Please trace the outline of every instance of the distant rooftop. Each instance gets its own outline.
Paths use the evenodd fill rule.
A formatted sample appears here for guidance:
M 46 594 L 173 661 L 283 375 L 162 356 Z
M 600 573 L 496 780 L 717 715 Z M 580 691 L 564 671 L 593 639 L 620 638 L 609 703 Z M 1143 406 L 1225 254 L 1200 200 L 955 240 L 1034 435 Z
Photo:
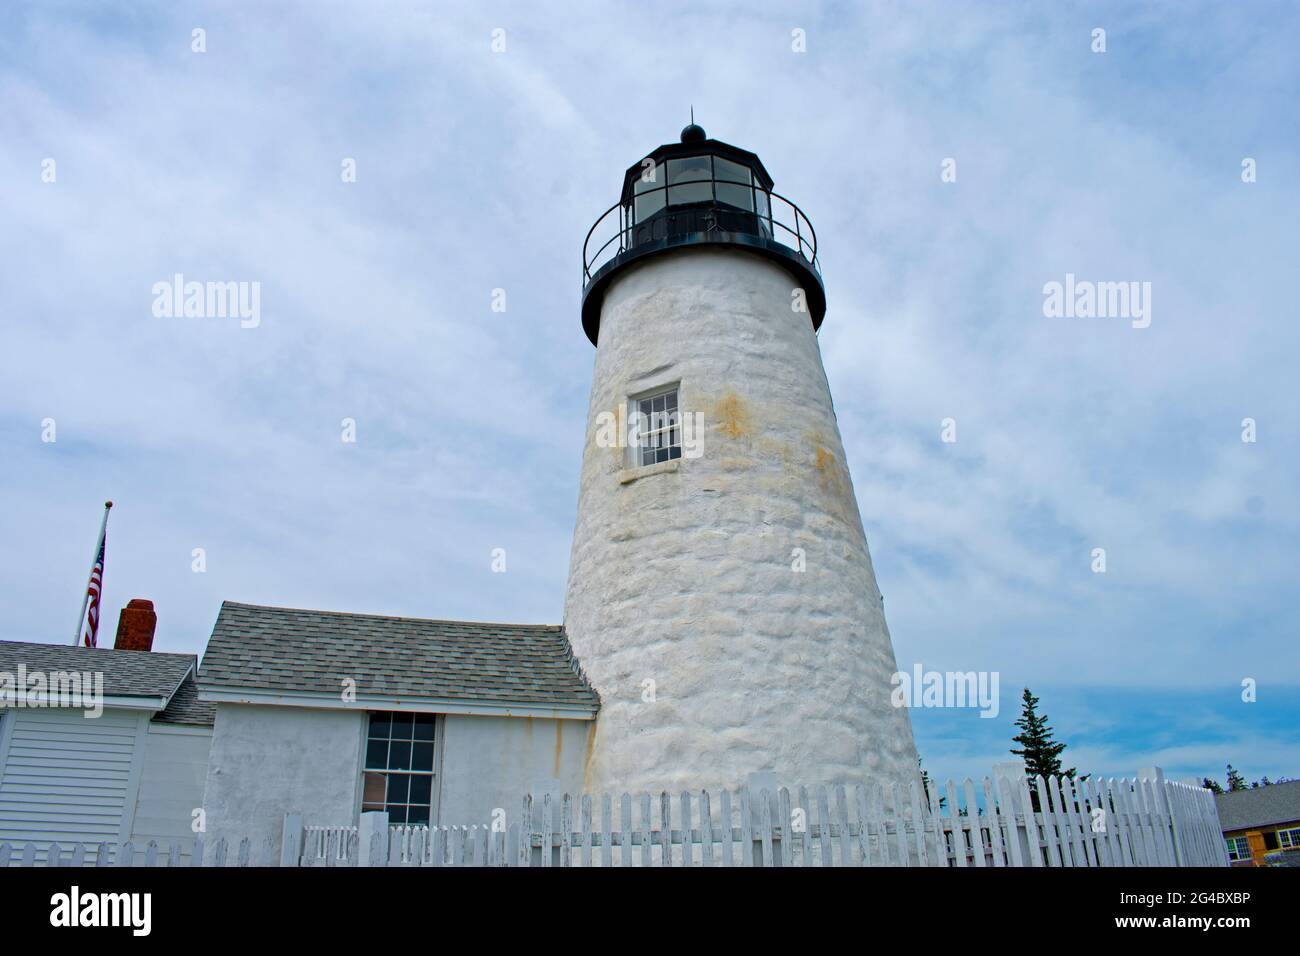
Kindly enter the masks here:
M 1300 780 L 1215 795 L 1222 831 L 1230 831 L 1300 821 Z

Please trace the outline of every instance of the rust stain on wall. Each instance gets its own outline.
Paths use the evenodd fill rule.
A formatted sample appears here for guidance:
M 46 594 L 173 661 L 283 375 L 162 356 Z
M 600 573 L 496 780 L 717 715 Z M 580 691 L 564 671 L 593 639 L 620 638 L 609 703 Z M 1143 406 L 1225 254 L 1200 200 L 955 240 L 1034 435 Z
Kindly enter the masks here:
M 714 413 L 720 431 L 727 437 L 735 439 L 751 435 L 754 431 L 752 418 L 744 400 L 734 392 L 728 392 L 715 404 Z
M 836 460 L 834 456 L 821 445 L 819 443 L 815 448 L 815 466 L 820 473 L 827 474 L 827 469 L 833 467 Z
M 559 778 L 561 774 L 561 763 L 563 746 L 562 727 L 562 721 L 558 719 L 554 721 L 555 726 L 554 767 L 553 776 Z
M 584 762 L 584 790 L 591 790 L 592 776 L 592 764 L 594 752 L 596 733 L 596 721 L 588 721 L 587 737 Z

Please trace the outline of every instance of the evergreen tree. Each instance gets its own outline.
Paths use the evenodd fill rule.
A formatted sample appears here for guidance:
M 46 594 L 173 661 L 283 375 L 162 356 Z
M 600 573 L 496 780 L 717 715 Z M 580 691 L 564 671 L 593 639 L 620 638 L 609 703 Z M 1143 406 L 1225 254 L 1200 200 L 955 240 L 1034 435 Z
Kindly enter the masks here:
M 931 779 L 927 771 L 922 766 L 922 758 L 918 753 L 918 768 L 920 769 L 921 779 L 924 793 L 924 797 L 928 802 L 931 784 Z M 938 802 L 941 809 L 946 805 L 946 798 L 942 796 L 938 796 Z
M 1227 766 L 1227 788 L 1229 792 L 1235 792 L 1249 789 L 1248 784 L 1239 772 L 1229 763 Z
M 1204 777 L 1202 783 L 1202 787 L 1211 791 L 1215 794 L 1221 794 L 1224 792 L 1222 787 L 1215 781 L 1210 778 Z
M 1038 698 L 1026 687 L 1023 693 L 1023 707 L 1021 716 L 1014 723 L 1022 732 L 1013 738 L 1013 742 L 1020 744 L 1023 749 L 1010 749 L 1012 754 L 1022 757 L 1026 764 L 1027 773 L 1032 777 L 1040 775 L 1047 777 L 1061 775 L 1074 780 L 1077 768 L 1062 769 L 1060 755 L 1066 748 L 1066 743 L 1054 741 L 1052 729 L 1045 714 L 1041 715 L 1037 713 Z

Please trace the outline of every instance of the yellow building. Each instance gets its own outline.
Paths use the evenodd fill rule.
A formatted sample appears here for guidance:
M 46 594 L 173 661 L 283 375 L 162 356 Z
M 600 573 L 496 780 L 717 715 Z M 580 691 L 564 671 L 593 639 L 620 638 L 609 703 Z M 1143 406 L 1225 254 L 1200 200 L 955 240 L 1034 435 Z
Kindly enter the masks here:
M 1300 865 L 1300 780 L 1216 795 L 1216 802 L 1224 837 L 1232 866 L 1267 866 L 1265 858 L 1275 861 L 1277 853 L 1290 865 Z

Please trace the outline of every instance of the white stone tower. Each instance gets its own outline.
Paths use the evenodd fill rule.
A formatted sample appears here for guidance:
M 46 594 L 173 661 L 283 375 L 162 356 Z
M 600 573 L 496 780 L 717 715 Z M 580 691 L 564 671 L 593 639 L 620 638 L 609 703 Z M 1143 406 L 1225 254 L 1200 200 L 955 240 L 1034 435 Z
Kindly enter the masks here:
M 773 772 L 782 785 L 916 779 L 917 757 L 907 711 L 891 705 L 891 678 L 897 668 L 815 333 L 826 311 L 813 230 L 797 207 L 772 192 L 772 180 L 755 154 L 714 140 L 692 123 L 677 143 L 661 146 L 626 172 L 621 200 L 591 229 L 584 252 L 583 325 L 597 347 L 564 620 L 577 657 L 603 700 L 586 767 L 587 790 L 634 791 L 736 787 L 754 773 Z M 631 445 L 618 440 L 626 420 L 635 433 Z

